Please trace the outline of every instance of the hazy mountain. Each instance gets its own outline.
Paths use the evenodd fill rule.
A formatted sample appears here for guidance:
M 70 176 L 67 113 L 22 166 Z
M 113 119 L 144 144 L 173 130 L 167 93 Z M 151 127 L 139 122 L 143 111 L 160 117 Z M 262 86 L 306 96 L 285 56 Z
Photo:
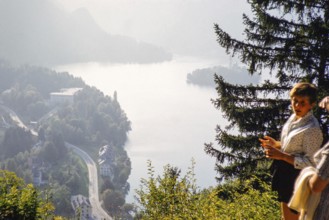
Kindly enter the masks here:
M 156 62 L 171 59 L 171 54 L 165 51 L 161 48 L 144 42 L 138 42 L 132 38 L 118 35 L 112 35 L 102 30 L 96 23 L 86 9 L 81 8 L 71 13 L 65 11 L 58 8 L 49 0 L 0 0 L 0 58 L 6 59 L 14 63 L 25 63 L 41 65 L 53 65 L 77 62 L 97 61 L 112 62 Z
M 244 39 L 243 33 L 244 27 L 242 17 L 242 13 L 251 14 L 250 6 L 247 1 L 243 0 L 137 0 L 101 0 L 93 1 L 71 0 L 53 0 L 63 7 L 68 11 L 72 11 L 82 6 L 87 8 L 99 25 L 110 33 L 116 33 L 145 41 L 163 47 L 177 55 L 198 57 L 202 58 L 219 60 L 223 63 L 228 63 L 229 59 L 225 53 L 225 49 L 220 47 L 216 40 L 217 36 L 214 31 L 214 23 L 216 23 L 233 37 L 239 39 Z

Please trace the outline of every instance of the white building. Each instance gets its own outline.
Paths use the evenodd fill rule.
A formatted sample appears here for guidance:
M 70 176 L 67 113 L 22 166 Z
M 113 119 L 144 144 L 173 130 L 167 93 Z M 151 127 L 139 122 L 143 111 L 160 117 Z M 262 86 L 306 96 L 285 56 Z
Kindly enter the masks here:
M 113 152 L 113 147 L 109 145 L 104 145 L 106 146 L 102 146 L 99 151 L 99 159 L 98 159 L 100 174 L 102 176 L 113 177 L 113 170 L 115 159 L 114 150 Z
M 82 195 L 74 195 L 76 196 L 71 196 L 71 204 L 76 216 L 77 217 L 81 220 L 88 220 L 92 219 L 92 208 L 89 199 Z
M 54 92 L 50 93 L 50 103 L 53 104 L 71 103 L 73 103 L 74 97 L 74 95 L 79 91 L 83 89 L 81 88 L 64 88 L 59 91 L 61 92 Z

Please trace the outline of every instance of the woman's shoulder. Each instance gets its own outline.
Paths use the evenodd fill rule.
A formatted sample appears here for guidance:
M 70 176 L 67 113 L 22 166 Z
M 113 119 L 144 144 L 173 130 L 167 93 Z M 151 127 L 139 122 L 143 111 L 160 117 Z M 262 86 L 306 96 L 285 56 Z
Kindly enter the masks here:
M 306 119 L 305 122 L 310 125 L 312 126 L 310 127 L 320 128 L 320 125 L 318 120 L 312 113 L 306 118 L 304 119 Z

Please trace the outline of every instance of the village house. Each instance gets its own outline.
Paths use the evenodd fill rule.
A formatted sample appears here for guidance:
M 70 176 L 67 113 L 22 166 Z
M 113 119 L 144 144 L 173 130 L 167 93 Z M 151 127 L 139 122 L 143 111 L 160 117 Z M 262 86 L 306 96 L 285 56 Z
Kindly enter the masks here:
M 82 195 L 74 195 L 76 196 L 71 196 L 71 204 L 76 216 L 77 217 L 81 220 L 88 220 L 92 219 L 92 208 L 89 199 Z
M 107 145 L 103 146 L 102 146 L 99 151 L 99 157 L 98 161 L 100 174 L 102 176 L 113 178 L 113 169 L 115 161 L 115 156 L 113 148 L 113 146 Z

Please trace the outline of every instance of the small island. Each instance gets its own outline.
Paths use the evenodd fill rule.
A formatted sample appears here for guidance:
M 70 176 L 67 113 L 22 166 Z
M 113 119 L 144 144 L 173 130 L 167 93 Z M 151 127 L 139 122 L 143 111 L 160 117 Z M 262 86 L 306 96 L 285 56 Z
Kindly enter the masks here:
M 240 67 L 236 64 L 233 65 L 229 67 L 219 66 L 209 67 L 211 68 L 198 69 L 192 72 L 187 74 L 187 78 L 186 82 L 189 84 L 197 85 L 203 87 L 208 87 L 215 88 L 215 84 L 214 77 L 215 74 L 222 76 L 226 81 L 233 84 L 237 84 L 246 85 L 252 83 L 258 83 L 260 79 L 259 75 L 255 75 L 251 76 L 248 72 L 246 68 L 242 67 Z

